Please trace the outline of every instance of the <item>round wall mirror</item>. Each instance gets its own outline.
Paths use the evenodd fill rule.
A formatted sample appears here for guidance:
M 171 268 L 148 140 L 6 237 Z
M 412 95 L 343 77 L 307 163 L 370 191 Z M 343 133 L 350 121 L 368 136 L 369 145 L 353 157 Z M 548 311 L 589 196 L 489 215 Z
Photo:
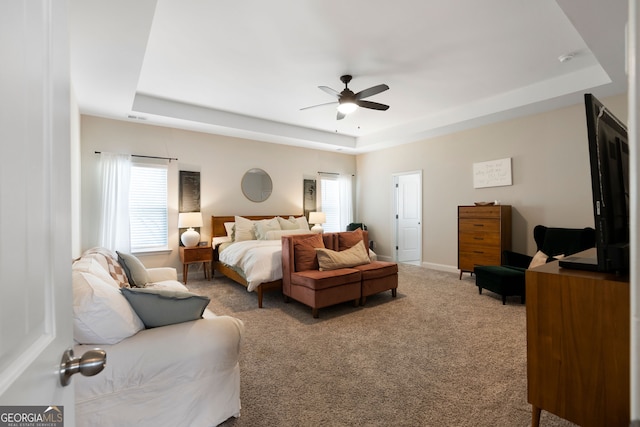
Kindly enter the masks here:
M 272 181 L 268 173 L 261 169 L 257 168 L 254 168 L 247 171 L 243 176 L 241 184 L 243 194 L 250 200 L 256 202 L 262 202 L 268 199 L 272 192 Z

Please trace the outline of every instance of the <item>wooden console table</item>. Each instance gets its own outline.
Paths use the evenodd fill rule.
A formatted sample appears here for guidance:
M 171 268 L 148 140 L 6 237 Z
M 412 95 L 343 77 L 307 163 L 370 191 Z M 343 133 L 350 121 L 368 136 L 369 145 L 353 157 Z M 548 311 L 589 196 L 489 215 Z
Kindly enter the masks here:
M 556 261 L 527 271 L 526 278 L 527 360 L 528 401 L 532 406 L 532 427 L 539 427 L 541 409 L 545 410 L 581 426 L 628 426 L 630 421 L 630 291 L 628 277 L 621 277 L 609 274 L 572 270 L 560 267 Z M 595 248 L 579 254 L 583 256 L 595 256 Z

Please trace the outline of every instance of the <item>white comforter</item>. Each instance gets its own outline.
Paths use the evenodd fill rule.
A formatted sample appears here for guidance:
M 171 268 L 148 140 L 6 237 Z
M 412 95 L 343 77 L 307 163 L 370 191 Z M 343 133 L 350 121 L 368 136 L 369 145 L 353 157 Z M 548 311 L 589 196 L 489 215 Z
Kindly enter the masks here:
M 243 271 L 248 284 L 247 291 L 253 291 L 259 284 L 267 282 L 282 279 L 282 245 L 281 240 L 249 240 L 234 243 L 230 245 L 221 252 L 218 259 L 225 264 L 239 268 Z

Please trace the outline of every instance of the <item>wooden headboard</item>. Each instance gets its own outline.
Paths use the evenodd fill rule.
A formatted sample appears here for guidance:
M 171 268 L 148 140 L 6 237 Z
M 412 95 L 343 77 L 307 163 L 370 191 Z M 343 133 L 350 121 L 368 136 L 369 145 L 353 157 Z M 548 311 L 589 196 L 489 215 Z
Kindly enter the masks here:
M 227 235 L 224 225 L 225 222 L 235 222 L 235 216 L 211 216 L 211 223 L 212 237 L 219 237 Z M 254 216 L 238 215 L 251 220 L 257 220 L 270 219 L 279 216 L 283 218 L 288 218 L 291 216 L 298 217 L 303 215 L 301 214 L 289 214 L 285 215 L 272 215 Z

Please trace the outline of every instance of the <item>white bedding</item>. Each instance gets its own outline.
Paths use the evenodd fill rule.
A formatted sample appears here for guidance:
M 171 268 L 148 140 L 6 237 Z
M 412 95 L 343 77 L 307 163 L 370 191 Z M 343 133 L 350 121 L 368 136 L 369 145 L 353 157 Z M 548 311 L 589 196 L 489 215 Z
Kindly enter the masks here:
M 228 265 L 241 269 L 244 273 L 247 284 L 247 290 L 252 291 L 262 283 L 269 282 L 282 279 L 282 245 L 281 240 L 249 240 L 245 241 L 235 242 L 224 249 L 219 256 L 219 260 Z

